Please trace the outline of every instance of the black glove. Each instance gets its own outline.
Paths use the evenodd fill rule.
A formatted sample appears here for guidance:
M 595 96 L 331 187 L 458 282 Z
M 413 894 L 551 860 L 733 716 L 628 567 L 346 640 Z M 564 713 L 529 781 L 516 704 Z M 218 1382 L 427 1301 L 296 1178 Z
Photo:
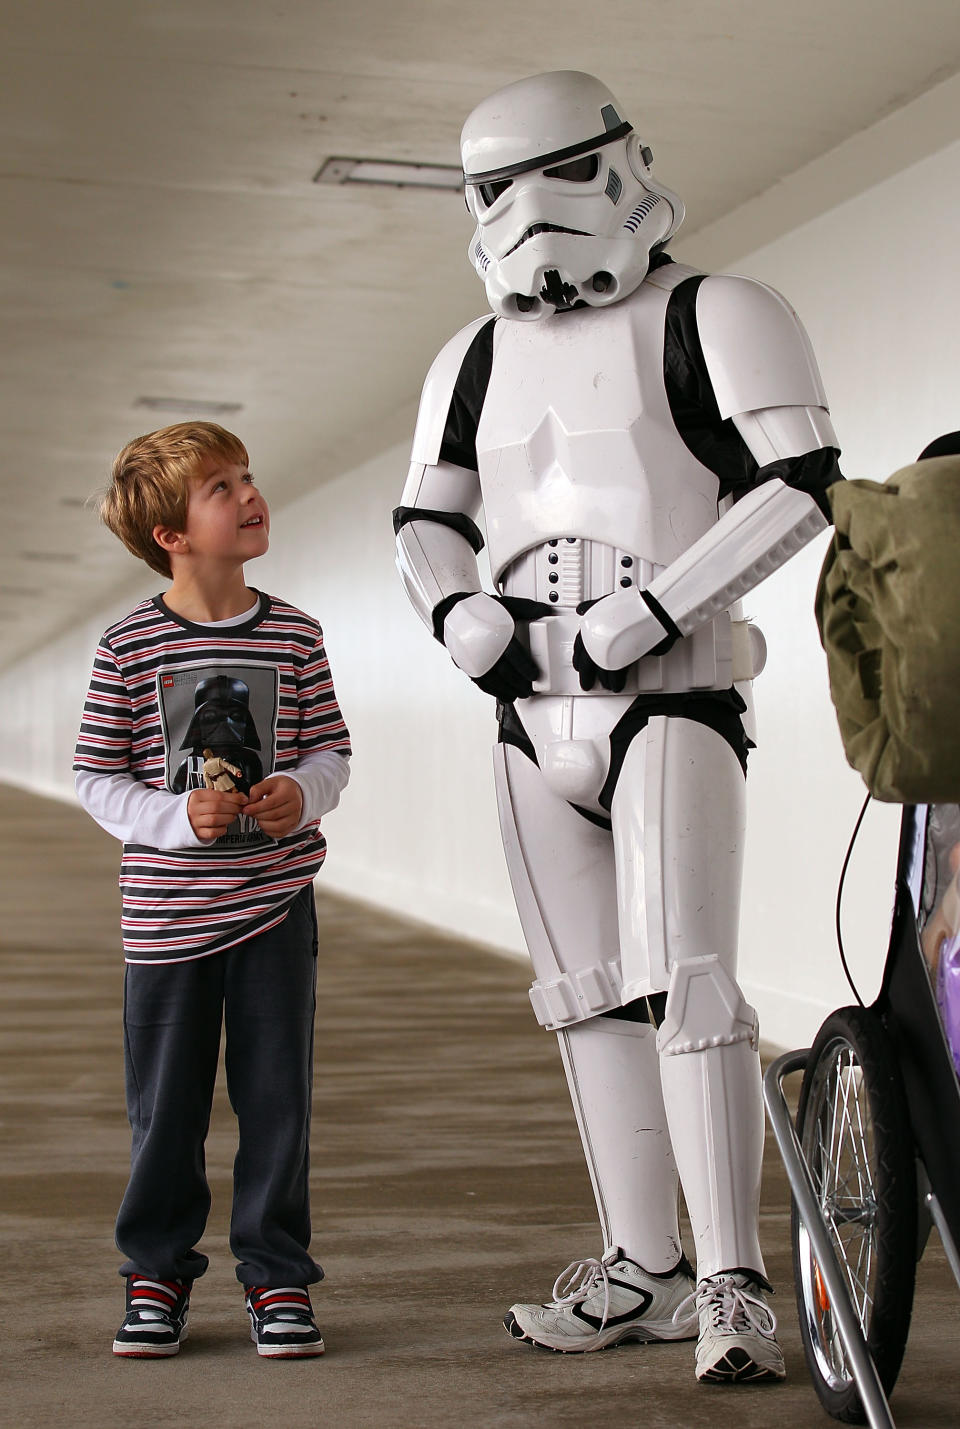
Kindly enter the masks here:
M 519 640 L 514 636 L 500 657 L 483 675 L 469 678 L 484 692 L 507 704 L 532 695 L 534 681 L 540 673 L 535 662 Z M 555 613 L 554 608 L 544 603 L 520 597 L 491 595 L 510 615 L 514 621 L 531 621 Z M 477 592 L 460 592 L 441 601 L 433 612 L 433 624 L 435 637 L 443 644 L 443 624 L 449 611 L 460 601 Z
M 615 693 L 622 692 L 625 684 L 627 667 L 617 670 L 607 670 L 597 664 L 588 653 L 583 641 L 582 634 L 578 633 L 573 646 L 572 663 L 579 676 L 581 688 L 586 691 L 591 690 L 598 681 L 601 687 Z M 597 603 L 597 599 L 581 602 L 577 607 L 577 613 L 582 615 Z

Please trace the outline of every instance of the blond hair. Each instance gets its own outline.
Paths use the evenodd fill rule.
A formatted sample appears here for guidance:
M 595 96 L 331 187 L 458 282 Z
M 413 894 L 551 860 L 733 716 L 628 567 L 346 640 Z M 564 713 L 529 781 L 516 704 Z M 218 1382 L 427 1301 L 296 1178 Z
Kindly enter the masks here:
M 156 543 L 152 532 L 158 524 L 179 531 L 185 530 L 190 478 L 199 475 L 204 459 L 213 455 L 227 462 L 248 466 L 248 454 L 241 440 L 217 424 L 200 420 L 172 425 L 138 437 L 124 447 L 114 461 L 110 486 L 101 500 L 99 510 L 102 521 L 124 544 L 153 570 L 166 577 L 172 577 L 169 555 Z

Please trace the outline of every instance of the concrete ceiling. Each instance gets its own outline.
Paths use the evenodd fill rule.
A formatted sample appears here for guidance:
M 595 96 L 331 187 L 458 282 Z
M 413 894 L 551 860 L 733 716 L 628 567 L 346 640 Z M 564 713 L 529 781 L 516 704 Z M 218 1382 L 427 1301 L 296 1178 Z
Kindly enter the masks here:
M 193 401 L 239 404 L 220 419 L 246 439 L 254 467 L 275 508 L 407 436 L 425 368 L 446 337 L 486 306 L 464 252 L 472 229 L 458 193 L 317 185 L 313 175 L 332 154 L 456 164 L 459 127 L 470 108 L 492 89 L 540 69 L 581 68 L 604 77 L 655 154 L 657 172 L 687 203 L 683 256 L 696 254 L 695 234 L 735 233 L 735 218 L 784 179 L 960 71 L 960 9 L 955 0 L 804 0 L 666 0 L 530 1 L 526 4 L 307 0 L 11 0 L 0 20 L 4 156 L 0 169 L 3 403 L 0 665 L 90 613 L 138 575 L 131 557 L 99 526 L 88 504 L 120 445 L 137 433 L 189 416 Z M 137 404 L 144 398 L 174 398 L 184 406 L 160 413 Z

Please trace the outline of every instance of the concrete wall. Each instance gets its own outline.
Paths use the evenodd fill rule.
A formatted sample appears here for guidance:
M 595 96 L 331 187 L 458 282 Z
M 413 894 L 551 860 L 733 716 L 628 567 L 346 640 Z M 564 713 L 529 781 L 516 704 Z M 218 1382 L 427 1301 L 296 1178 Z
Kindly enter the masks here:
M 305 606 L 323 620 L 338 691 L 355 740 L 355 778 L 342 807 L 327 822 L 331 851 L 323 877 L 329 886 L 511 952 L 523 946 L 500 851 L 491 777 L 492 704 L 458 674 L 406 606 L 395 574 L 389 516 L 405 476 L 406 451 L 394 449 L 275 515 L 272 553 L 250 568 L 250 581 Z M 818 352 L 849 476 L 884 478 L 938 433 L 960 426 L 958 401 L 960 283 L 954 253 L 960 186 L 960 144 L 953 144 L 730 265 L 782 289 L 801 313 Z M 758 688 L 761 746 L 750 758 L 751 821 L 744 896 L 742 976 L 747 995 L 760 1007 L 763 1036 L 782 1047 L 805 1044 L 829 1008 L 850 1000 L 834 952 L 833 905 L 839 868 L 864 790 L 841 754 L 810 606 L 825 537 L 754 594 L 747 607 L 767 634 L 772 654 Z M 0 673 L 0 778 L 70 797 L 70 752 L 92 653 L 100 630 L 153 584 L 148 579 L 17 667 Z M 882 960 L 891 903 L 897 810 L 875 807 L 852 865 L 845 917 L 852 959 L 866 995 L 872 995 Z

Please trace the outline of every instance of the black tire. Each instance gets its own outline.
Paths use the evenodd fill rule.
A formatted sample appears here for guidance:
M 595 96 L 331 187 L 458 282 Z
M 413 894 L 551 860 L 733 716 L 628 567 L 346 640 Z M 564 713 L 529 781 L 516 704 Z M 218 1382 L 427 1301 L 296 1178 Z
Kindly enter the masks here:
M 917 1181 L 913 1141 L 896 1057 L 878 1017 L 866 1008 L 840 1008 L 825 1021 L 815 1040 L 804 1075 L 797 1115 L 797 1132 L 819 1204 L 884 1390 L 889 1395 L 896 1381 L 905 1348 L 913 1302 L 917 1248 Z M 807 1233 L 794 1204 L 791 1229 L 796 1293 L 804 1351 L 818 1397 L 830 1416 L 847 1423 L 863 1423 L 866 1416 Z

